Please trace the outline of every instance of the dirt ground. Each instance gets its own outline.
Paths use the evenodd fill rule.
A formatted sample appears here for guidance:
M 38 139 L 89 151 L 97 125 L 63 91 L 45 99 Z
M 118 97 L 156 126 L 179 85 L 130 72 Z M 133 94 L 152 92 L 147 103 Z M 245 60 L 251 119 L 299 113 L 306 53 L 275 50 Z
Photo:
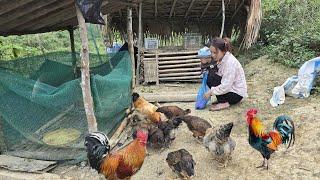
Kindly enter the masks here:
M 272 63 L 266 59 L 265 56 L 246 65 L 245 69 L 248 86 L 249 97 L 240 104 L 223 111 L 215 112 L 211 112 L 207 109 L 203 110 L 194 110 L 194 103 L 168 103 L 160 105 L 176 105 L 182 108 L 191 108 L 192 114 L 208 120 L 214 127 L 230 121 L 234 122 L 234 127 L 231 136 L 237 143 L 232 160 L 226 168 L 220 168 L 203 146 L 194 139 L 184 123 L 178 130 L 177 137 L 170 148 L 160 152 L 150 150 L 141 169 L 132 179 L 139 180 L 173 179 L 178 178 L 171 170 L 165 161 L 168 153 L 172 151 L 184 148 L 192 154 L 196 163 L 194 180 L 225 179 L 320 179 L 320 106 L 320 94 L 312 94 L 308 99 L 296 99 L 287 97 L 284 104 L 276 108 L 271 107 L 269 100 L 272 95 L 273 87 L 280 85 L 290 76 L 296 74 L 298 70 L 284 67 L 278 64 Z M 283 114 L 291 116 L 295 122 L 296 130 L 296 141 L 293 147 L 286 150 L 284 145 L 275 153 L 271 157 L 268 171 L 254 168 L 260 165 L 263 159 L 259 153 L 250 147 L 247 140 L 248 136 L 245 118 L 245 111 L 252 107 L 257 108 L 264 124 L 270 129 L 276 117 Z M 97 173 L 87 167 L 67 167 L 58 167 L 54 172 L 64 177 L 68 176 L 74 179 L 102 179 Z M 139 91 L 148 92 L 168 92 L 172 91 L 191 92 L 197 92 L 198 84 L 179 84 L 179 87 L 169 87 L 164 85 L 145 87 L 140 88 Z

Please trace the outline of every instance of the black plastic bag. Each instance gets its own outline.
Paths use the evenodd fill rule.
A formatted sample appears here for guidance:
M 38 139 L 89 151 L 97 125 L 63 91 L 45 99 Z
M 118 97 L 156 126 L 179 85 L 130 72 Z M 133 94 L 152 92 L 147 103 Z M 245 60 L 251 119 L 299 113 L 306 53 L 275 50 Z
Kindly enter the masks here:
M 99 24 L 105 24 L 104 20 L 101 16 L 100 9 L 101 11 L 102 0 L 76 0 L 76 3 L 78 7 L 82 13 L 86 23 Z

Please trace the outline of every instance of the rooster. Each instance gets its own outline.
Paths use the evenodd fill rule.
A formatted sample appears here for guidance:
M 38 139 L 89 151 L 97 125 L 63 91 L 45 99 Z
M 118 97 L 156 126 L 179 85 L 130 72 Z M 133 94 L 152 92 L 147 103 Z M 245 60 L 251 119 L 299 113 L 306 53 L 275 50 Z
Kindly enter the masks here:
M 187 125 L 188 129 L 193 133 L 193 137 L 197 138 L 202 140 L 202 139 L 205 135 L 207 129 L 212 127 L 208 121 L 199 117 L 195 116 L 187 115 L 183 116 L 180 116 L 175 118 L 175 120 L 180 120 L 184 121 Z M 202 141 L 201 142 L 202 144 Z
M 189 178 L 193 176 L 194 176 L 194 167 L 196 163 L 195 162 L 193 159 L 192 155 L 186 150 L 184 149 L 182 149 L 168 153 L 166 160 L 169 166 L 173 171 L 175 173 L 181 177 L 184 178 Z
M 274 130 L 266 133 L 263 125 L 260 119 L 256 115 L 258 110 L 254 109 L 248 110 L 246 115 L 247 117 L 247 121 L 249 133 L 249 144 L 255 149 L 260 152 L 263 157 L 263 164 L 256 168 L 264 168 L 269 169 L 268 161 L 271 155 L 274 151 L 278 150 L 278 146 L 282 144 L 288 144 L 287 148 L 293 145 L 295 140 L 295 129 L 293 121 L 290 117 L 284 115 L 277 117 L 273 125 Z
M 152 121 L 153 123 L 157 123 L 161 121 L 161 115 L 158 111 L 157 113 L 156 111 L 158 107 L 152 104 L 147 101 L 137 93 L 133 93 L 132 95 L 133 105 L 134 103 L 134 108 L 140 113 L 148 119 Z
M 134 132 L 134 140 L 129 144 L 120 150 L 116 152 L 109 152 L 110 148 L 107 136 L 102 133 L 92 133 L 85 137 L 85 144 L 89 161 L 92 168 L 96 169 L 99 173 L 103 174 L 106 178 L 111 180 L 122 179 L 130 179 L 141 167 L 144 161 L 146 154 L 146 145 L 148 137 L 148 133 L 145 129 L 140 129 Z
M 233 127 L 233 123 L 232 122 L 227 124 L 222 125 L 216 129 L 212 128 L 207 129 L 206 134 L 203 140 L 204 145 L 207 149 L 219 163 L 225 167 L 226 167 L 227 161 L 231 159 L 231 155 L 235 148 L 236 144 L 234 140 L 230 138 L 231 131 Z
M 184 110 L 180 108 L 177 106 L 161 106 L 163 107 L 159 107 L 156 111 L 157 112 L 163 113 L 166 117 L 168 119 L 174 119 L 175 117 L 187 115 L 187 114 L 191 113 L 191 110 L 190 109 L 186 109 Z

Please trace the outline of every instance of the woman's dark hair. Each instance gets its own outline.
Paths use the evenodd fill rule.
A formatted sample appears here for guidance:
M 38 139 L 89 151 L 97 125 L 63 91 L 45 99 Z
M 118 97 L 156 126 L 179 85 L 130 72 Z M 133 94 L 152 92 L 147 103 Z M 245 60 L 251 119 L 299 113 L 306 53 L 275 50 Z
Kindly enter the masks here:
M 211 40 L 209 44 L 209 45 L 221 50 L 221 51 L 225 52 L 229 51 L 230 53 L 232 50 L 232 46 L 230 42 L 230 39 L 228 38 L 215 38 Z

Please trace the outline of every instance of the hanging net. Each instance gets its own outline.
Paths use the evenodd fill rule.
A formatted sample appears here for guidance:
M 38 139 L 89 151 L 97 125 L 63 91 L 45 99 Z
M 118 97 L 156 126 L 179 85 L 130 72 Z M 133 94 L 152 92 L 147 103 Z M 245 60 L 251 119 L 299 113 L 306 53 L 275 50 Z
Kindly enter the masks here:
M 9 61 L 0 61 L 0 113 L 1 117 L 0 122 L 0 151 L 7 154 L 30 158 L 61 161 L 85 159 L 84 140 L 84 136 L 88 133 L 88 129 L 80 84 L 81 82 L 81 74 L 79 68 L 75 66 L 75 60 L 79 61 L 79 55 L 66 52 L 56 52 L 38 56 L 18 59 Z M 104 132 L 110 136 L 118 126 L 125 115 L 126 109 L 130 107 L 131 101 L 131 87 L 132 73 L 130 57 L 128 51 L 123 51 L 110 56 L 94 55 L 90 53 L 90 59 L 91 89 L 94 102 L 94 108 L 98 126 L 98 130 Z

